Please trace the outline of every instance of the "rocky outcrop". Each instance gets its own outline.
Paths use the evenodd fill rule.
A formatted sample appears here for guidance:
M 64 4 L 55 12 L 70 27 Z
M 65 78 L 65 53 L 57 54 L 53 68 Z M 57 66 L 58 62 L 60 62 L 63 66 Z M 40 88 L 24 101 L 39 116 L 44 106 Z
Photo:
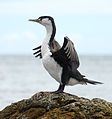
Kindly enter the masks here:
M 0 112 L 0 119 L 112 119 L 112 103 L 106 101 L 101 99 L 95 98 L 91 100 L 73 95 L 65 93 L 56 94 L 48 92 L 41 92 L 32 96 L 31 98 L 22 100 L 18 102 L 12 104 L 1 111 Z

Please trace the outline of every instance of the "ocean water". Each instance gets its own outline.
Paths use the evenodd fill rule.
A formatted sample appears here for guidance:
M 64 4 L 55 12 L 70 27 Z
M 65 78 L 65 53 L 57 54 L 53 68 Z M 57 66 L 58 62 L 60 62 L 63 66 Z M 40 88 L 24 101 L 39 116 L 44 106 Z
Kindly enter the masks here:
M 40 59 L 36 58 L 32 56 L 0 56 L 0 110 L 1 110 L 8 105 L 9 105 L 20 100 L 25 99 L 30 97 L 36 93 L 42 91 L 54 91 L 57 89 L 59 84 L 50 76 L 44 68 Z M 65 92 L 73 94 L 81 97 L 90 98 L 88 99 L 97 98 L 101 98 L 106 100 L 112 102 L 112 56 L 80 56 L 80 64 L 79 71 L 89 79 L 91 79 L 102 82 L 105 84 L 93 85 L 87 84 L 89 85 L 84 85 L 66 86 L 65 91 Z

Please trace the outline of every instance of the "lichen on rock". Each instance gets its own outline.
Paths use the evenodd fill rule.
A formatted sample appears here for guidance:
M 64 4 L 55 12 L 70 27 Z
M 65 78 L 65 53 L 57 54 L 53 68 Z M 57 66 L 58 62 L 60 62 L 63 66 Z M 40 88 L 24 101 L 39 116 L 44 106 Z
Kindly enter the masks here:
M 67 93 L 63 93 L 57 94 L 49 92 L 41 92 L 32 96 L 31 98 L 22 100 L 18 102 L 12 104 L 1 111 L 0 112 L 0 119 L 112 119 L 112 103 L 106 101 L 102 99 L 96 98 L 95 98 L 91 100 L 73 95 Z

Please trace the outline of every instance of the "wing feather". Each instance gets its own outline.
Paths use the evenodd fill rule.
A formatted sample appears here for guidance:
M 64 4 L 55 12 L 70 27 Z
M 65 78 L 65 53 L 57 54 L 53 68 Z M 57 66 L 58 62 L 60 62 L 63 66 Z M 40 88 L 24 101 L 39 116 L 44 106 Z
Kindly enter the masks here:
M 66 36 L 65 38 L 64 36 L 64 42 L 62 48 L 63 49 L 64 49 L 66 56 L 68 59 L 69 64 L 71 65 L 72 69 L 77 68 L 78 68 L 80 64 L 79 61 L 78 55 L 75 49 L 73 42 Z
M 40 57 L 40 60 L 42 58 L 41 49 L 41 45 L 37 47 L 33 49 L 33 50 L 37 51 L 32 54 L 36 56 L 34 57 Z

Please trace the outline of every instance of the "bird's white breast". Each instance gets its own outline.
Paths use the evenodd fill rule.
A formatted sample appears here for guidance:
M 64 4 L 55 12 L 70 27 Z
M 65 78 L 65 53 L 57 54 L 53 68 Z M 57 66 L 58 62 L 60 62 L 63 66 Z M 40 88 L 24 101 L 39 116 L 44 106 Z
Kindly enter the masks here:
M 45 68 L 51 76 L 55 79 L 60 83 L 61 83 L 61 78 L 62 70 L 62 66 L 61 68 L 59 64 L 56 63 L 58 62 L 54 62 L 56 61 L 50 56 L 52 54 L 49 53 L 47 54 L 45 54 L 42 59 L 42 62 Z

